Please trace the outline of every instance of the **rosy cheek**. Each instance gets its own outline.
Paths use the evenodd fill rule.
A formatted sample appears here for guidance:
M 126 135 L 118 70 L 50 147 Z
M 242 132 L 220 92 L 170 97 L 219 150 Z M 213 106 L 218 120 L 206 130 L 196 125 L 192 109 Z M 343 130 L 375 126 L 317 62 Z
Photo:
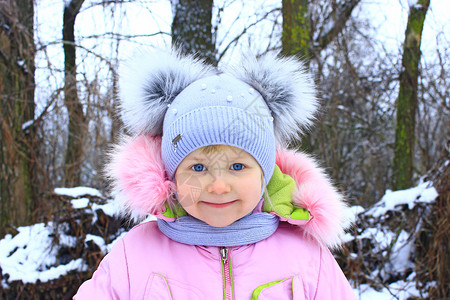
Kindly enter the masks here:
M 201 182 L 197 177 L 187 173 L 185 174 L 180 174 L 177 178 L 177 190 L 178 200 L 183 207 L 185 208 L 197 202 L 200 196 L 202 190 L 202 186 Z

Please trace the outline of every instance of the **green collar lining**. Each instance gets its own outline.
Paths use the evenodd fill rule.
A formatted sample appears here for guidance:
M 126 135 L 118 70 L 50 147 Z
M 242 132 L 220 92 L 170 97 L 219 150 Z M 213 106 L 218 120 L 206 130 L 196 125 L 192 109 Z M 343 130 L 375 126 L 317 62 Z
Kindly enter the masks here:
M 303 220 L 309 220 L 309 213 L 306 209 L 300 208 L 296 208 L 293 203 L 292 199 L 292 195 L 297 185 L 294 179 L 288 175 L 283 173 L 276 164 L 272 177 L 267 186 L 267 190 L 269 195 L 269 201 L 265 199 L 263 207 L 263 212 L 274 212 L 278 215 L 282 217 L 290 219 Z

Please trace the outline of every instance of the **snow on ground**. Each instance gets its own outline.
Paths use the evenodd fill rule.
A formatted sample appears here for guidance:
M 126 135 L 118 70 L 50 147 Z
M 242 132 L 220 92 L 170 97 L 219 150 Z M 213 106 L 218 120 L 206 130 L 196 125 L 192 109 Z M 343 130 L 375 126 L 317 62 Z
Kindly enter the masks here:
M 54 191 L 57 194 L 64 196 L 69 196 L 73 198 L 75 198 L 88 195 L 96 197 L 102 197 L 102 194 L 96 189 L 88 187 L 84 187 L 80 186 L 81 187 L 67 188 L 55 188 Z
M 374 217 L 379 217 L 386 214 L 387 211 L 395 210 L 400 208 L 400 206 L 406 204 L 410 210 L 414 208 L 415 204 L 420 203 L 426 203 L 433 202 L 438 195 L 436 191 L 430 182 L 422 182 L 417 186 L 406 190 L 394 191 L 387 190 L 385 194 L 379 202 L 370 210 L 366 214 L 372 215 Z
M 73 270 L 80 271 L 86 271 L 87 267 L 81 258 L 73 260 L 64 264 L 59 263 L 57 259 L 57 254 L 59 249 L 64 246 L 71 247 L 75 247 L 76 238 L 65 234 L 64 224 L 60 224 L 57 231 L 52 221 L 46 224 L 42 223 L 17 228 L 18 233 L 14 237 L 10 234 L 6 235 L 0 242 L 0 265 L 3 276 L 7 274 L 9 282 L 20 280 L 26 283 L 33 283 L 39 280 L 45 282 L 62 276 Z M 90 196 L 105 199 L 99 190 L 88 187 L 77 187 L 75 188 L 56 188 L 55 193 L 59 195 L 72 197 L 71 204 L 74 209 L 83 209 L 88 213 L 93 215 L 93 224 L 97 219 L 97 215 L 96 211 L 100 209 L 107 215 L 112 216 L 117 212 L 113 201 L 108 201 L 104 204 L 98 204 L 83 196 Z M 99 246 L 101 250 L 105 253 L 109 251 L 116 240 L 107 245 L 101 237 L 93 235 L 87 235 L 85 242 L 92 241 Z M 55 234 L 58 235 L 58 244 L 53 243 Z M 2 285 L 7 288 L 8 284 L 4 278 Z M 123 236 L 124 232 L 119 237 Z
M 53 223 L 46 224 L 40 223 L 30 226 L 26 226 L 17 228 L 19 233 L 13 237 L 12 235 L 8 234 L 0 241 L 0 265 L 3 275 L 8 274 L 9 276 L 8 281 L 21 280 L 26 283 L 31 283 L 39 280 L 42 282 L 57 278 L 73 270 L 84 270 L 85 266 L 81 259 L 73 260 L 66 264 L 55 266 L 56 262 L 57 247 L 52 246 L 53 240 L 52 236 L 54 232 Z M 74 241 L 73 237 L 65 236 L 61 236 L 61 244 L 71 245 Z M 4 281 L 3 286 L 8 286 Z
M 420 293 L 415 287 L 415 273 L 413 273 L 407 278 L 407 282 L 402 280 L 395 282 L 390 285 L 386 287 L 381 287 L 377 290 L 367 284 L 361 284 L 358 289 L 354 289 L 355 293 L 359 298 L 361 300 L 391 300 L 395 299 L 402 300 L 406 300 L 412 297 L 420 297 Z
M 364 228 L 358 228 L 359 235 L 355 236 L 348 232 L 344 238 L 345 243 L 356 239 L 360 245 L 363 240 L 368 240 L 373 245 L 372 252 L 380 254 L 385 258 L 382 267 L 376 267 L 371 275 L 367 277 L 376 280 L 377 278 L 385 280 L 393 274 L 403 274 L 409 270 L 414 270 L 414 265 L 411 259 L 414 249 L 414 236 L 415 232 L 409 233 L 404 230 L 393 232 L 391 228 L 382 225 L 382 221 L 385 217 L 391 215 L 387 212 L 399 210 L 406 206 L 411 210 L 420 203 L 429 203 L 434 202 L 438 195 L 431 182 L 420 182 L 417 186 L 406 190 L 396 191 L 395 192 L 388 190 L 379 202 L 366 211 L 360 207 L 352 207 L 353 213 L 361 218 L 367 217 L 372 220 L 372 227 Z M 416 275 L 413 271 L 406 280 L 399 280 L 390 284 L 385 286 L 381 285 L 376 287 L 365 284 L 358 285 L 354 290 L 361 300 L 377 299 L 384 300 L 397 299 L 404 300 L 414 297 L 423 297 L 416 288 Z M 349 253 L 352 258 L 357 258 L 358 254 L 354 253 Z

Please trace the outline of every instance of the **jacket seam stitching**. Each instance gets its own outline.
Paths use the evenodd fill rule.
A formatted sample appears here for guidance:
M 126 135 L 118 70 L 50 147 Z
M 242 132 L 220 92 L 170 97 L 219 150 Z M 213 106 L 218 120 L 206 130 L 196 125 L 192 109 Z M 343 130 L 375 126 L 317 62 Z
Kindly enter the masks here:
M 315 290 L 314 299 L 316 299 L 318 291 L 319 283 L 321 274 L 322 264 L 322 259 L 323 251 L 322 247 L 319 247 L 320 255 L 319 266 L 319 270 L 317 280 L 316 286 Z
M 122 242 L 124 255 L 126 268 L 127 272 L 128 286 L 128 297 L 131 298 L 131 286 L 130 279 L 129 268 L 127 256 L 125 243 L 124 242 L 122 238 L 121 241 Z

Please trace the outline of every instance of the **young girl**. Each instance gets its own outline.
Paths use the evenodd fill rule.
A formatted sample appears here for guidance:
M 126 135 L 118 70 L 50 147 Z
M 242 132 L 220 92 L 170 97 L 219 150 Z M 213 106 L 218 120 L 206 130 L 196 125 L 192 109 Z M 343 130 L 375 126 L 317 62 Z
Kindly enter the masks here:
M 120 81 L 123 120 L 133 137 L 124 138 L 112 154 L 108 169 L 118 195 L 117 199 L 130 216 L 142 218 L 149 214 L 156 215 L 157 221 L 144 222 L 135 227 L 116 243 L 92 277 L 80 287 L 75 299 L 356 299 L 355 295 L 329 250 L 338 247 L 347 221 L 344 216 L 345 204 L 322 170 L 307 155 L 287 150 L 282 147 L 303 128 L 311 124 L 317 105 L 314 88 L 301 63 L 293 58 L 283 58 L 267 55 L 260 58 L 247 58 L 241 67 L 227 72 L 221 72 L 191 56 L 183 56 L 175 51 L 171 53 L 151 53 L 138 58 L 122 73 Z

